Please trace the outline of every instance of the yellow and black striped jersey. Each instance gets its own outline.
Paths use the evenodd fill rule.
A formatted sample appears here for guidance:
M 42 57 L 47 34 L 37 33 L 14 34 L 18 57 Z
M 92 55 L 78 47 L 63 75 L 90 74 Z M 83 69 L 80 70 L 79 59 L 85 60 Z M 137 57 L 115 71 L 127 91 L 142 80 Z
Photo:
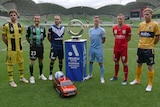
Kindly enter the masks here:
M 8 45 L 7 50 L 10 51 L 15 51 L 22 50 L 21 41 L 22 35 L 24 31 L 24 26 L 18 23 L 14 23 L 8 22 L 9 23 L 5 23 L 2 27 L 2 31 L 1 31 L 3 35 L 6 35 L 8 43 Z
M 154 45 L 155 39 L 155 37 L 158 35 L 160 35 L 160 31 L 158 23 L 156 21 L 152 21 L 148 23 L 145 22 L 141 22 L 138 29 L 138 33 L 140 37 L 138 45 L 138 48 L 145 49 L 153 49 L 155 44 Z

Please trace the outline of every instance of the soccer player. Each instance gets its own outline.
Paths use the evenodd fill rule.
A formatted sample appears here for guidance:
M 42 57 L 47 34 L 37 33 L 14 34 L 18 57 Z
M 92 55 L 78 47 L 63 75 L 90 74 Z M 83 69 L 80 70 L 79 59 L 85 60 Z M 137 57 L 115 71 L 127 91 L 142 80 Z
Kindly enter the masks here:
M 114 44 L 113 59 L 115 63 L 115 68 L 114 66 L 115 71 L 114 73 L 114 77 L 113 77 L 109 80 L 113 81 L 118 79 L 119 65 L 119 64 L 120 58 L 123 64 L 124 74 L 124 81 L 120 84 L 125 85 L 127 84 L 128 76 L 128 67 L 127 63 L 128 57 L 128 43 L 131 39 L 131 27 L 129 25 L 125 24 L 124 23 L 124 15 L 122 14 L 118 14 L 117 19 L 118 24 L 114 26 L 113 25 L 112 31 L 113 29 L 113 33 L 115 40 Z
M 54 18 L 54 22 L 55 24 L 51 26 L 50 27 L 48 31 L 48 39 L 51 44 L 50 57 L 51 61 L 50 62 L 50 69 L 49 80 L 52 80 L 53 79 L 52 72 L 52 71 L 54 67 L 54 63 L 56 59 L 57 56 L 59 60 L 59 70 L 62 71 L 63 63 L 64 54 L 63 45 L 63 38 L 65 30 L 64 26 L 61 25 L 60 22 L 61 24 L 61 19 L 59 15 L 55 15 Z
M 18 14 L 17 10 L 13 9 L 12 8 L 9 12 L 10 21 L 6 23 L 2 26 L 2 39 L 5 44 L 6 44 L 7 48 L 7 60 L 6 58 L 7 69 L 9 76 L 9 82 L 10 86 L 15 87 L 17 87 L 17 85 L 14 81 L 13 76 L 13 65 L 17 63 L 18 63 L 18 67 L 20 74 L 20 81 L 25 82 L 23 83 L 28 83 L 28 79 L 27 81 L 24 77 L 23 69 L 24 71 L 24 66 L 23 64 L 24 60 L 22 47 L 21 42 L 22 37 L 24 29 L 24 26 L 20 24 L 17 20 L 18 18 Z
M 94 16 L 93 23 L 94 21 L 94 27 L 90 28 L 89 31 L 90 42 L 89 55 L 89 61 L 90 59 L 89 66 L 89 75 L 84 79 L 88 79 L 92 78 L 93 64 L 95 60 L 99 63 L 100 71 L 100 79 L 101 83 L 105 83 L 104 76 L 104 67 L 103 62 L 104 58 L 103 53 L 103 43 L 105 43 L 106 39 L 106 31 L 101 27 L 100 27 L 99 23 L 100 25 L 100 17 L 98 16 Z
M 138 32 L 139 36 L 139 40 L 137 52 L 137 64 L 136 73 L 136 77 L 134 81 L 130 82 L 131 85 L 138 84 L 140 83 L 140 76 L 142 72 L 142 64 L 145 63 L 147 64 L 148 68 L 148 84 L 146 88 L 146 91 L 150 91 L 152 90 L 152 86 L 154 77 L 154 66 L 153 68 L 154 60 L 154 46 L 158 43 L 160 34 L 160 31 L 158 23 L 152 20 L 152 9 L 150 8 L 146 8 L 144 11 L 144 17 L 145 21 L 140 23 L 139 25 Z
M 26 39 L 30 45 L 30 63 L 29 67 L 30 71 L 30 83 L 35 83 L 35 79 L 33 75 L 33 70 L 35 61 L 38 57 L 39 67 L 39 79 L 43 80 L 47 80 L 47 78 L 43 75 L 42 71 L 43 73 L 43 59 L 44 55 L 43 57 L 44 50 L 43 41 L 46 36 L 46 31 L 44 27 L 40 26 L 40 16 L 41 15 L 38 14 L 34 15 L 34 24 L 28 27 L 26 31 Z

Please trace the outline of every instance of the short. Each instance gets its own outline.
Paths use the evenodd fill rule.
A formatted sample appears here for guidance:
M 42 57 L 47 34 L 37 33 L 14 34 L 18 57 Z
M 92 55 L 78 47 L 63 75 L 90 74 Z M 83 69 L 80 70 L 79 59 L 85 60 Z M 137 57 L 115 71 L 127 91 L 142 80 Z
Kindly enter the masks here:
M 44 52 L 44 48 L 42 44 L 41 46 L 30 46 L 30 59 L 32 60 L 36 60 L 36 58 L 40 58 L 43 59 L 44 55 L 43 57 Z
M 155 64 L 154 59 L 154 49 L 142 49 L 138 48 L 137 51 L 137 63 L 146 63 L 147 65 L 151 65 Z
M 64 50 L 63 49 L 59 50 L 55 50 L 51 49 L 50 52 L 50 59 L 52 60 L 56 60 L 56 57 L 59 57 L 57 58 L 61 60 L 64 59 Z
M 19 51 L 7 51 L 7 55 L 6 64 L 11 65 L 13 65 L 17 63 L 20 64 L 18 63 L 23 63 L 24 62 L 24 58 L 23 51 L 21 50 Z
M 120 57 L 123 63 L 127 63 L 128 59 L 128 51 L 127 50 L 119 51 L 114 50 L 114 54 L 113 59 L 115 62 L 119 62 L 120 59 Z
M 90 48 L 89 51 L 89 60 L 90 62 L 94 62 L 96 59 L 96 62 L 101 63 L 103 63 L 104 58 L 103 54 L 103 50 L 101 49 Z

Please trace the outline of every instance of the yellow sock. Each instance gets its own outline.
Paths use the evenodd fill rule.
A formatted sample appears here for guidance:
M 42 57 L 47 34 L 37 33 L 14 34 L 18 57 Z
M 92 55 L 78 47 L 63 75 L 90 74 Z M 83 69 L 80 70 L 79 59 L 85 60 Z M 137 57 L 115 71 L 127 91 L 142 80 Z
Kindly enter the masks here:
M 154 70 L 150 71 L 148 71 L 148 85 L 152 85 L 153 84 L 154 74 Z
M 8 65 L 7 68 L 8 73 L 9 77 L 9 81 L 13 81 L 13 66 L 12 65 Z
M 19 66 L 20 78 L 24 78 L 24 74 L 23 71 L 24 67 L 23 64 L 19 64 L 18 66 Z
M 140 81 L 140 76 L 142 72 L 142 66 L 138 67 L 137 65 L 136 72 L 136 79 L 139 83 Z

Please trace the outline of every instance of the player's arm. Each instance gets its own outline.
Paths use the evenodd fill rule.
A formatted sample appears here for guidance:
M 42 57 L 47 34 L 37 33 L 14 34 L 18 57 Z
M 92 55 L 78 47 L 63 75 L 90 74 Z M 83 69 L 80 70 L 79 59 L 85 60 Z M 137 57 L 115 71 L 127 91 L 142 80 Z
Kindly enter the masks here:
M 131 27 L 128 27 L 127 32 L 128 30 L 128 43 L 131 39 L 132 34 Z
M 44 27 L 43 37 L 43 41 L 45 39 L 46 35 L 46 29 Z
M 2 39 L 4 43 L 8 46 L 8 44 L 7 35 L 3 34 L 2 35 Z
M 51 28 L 49 28 L 48 33 L 48 37 L 47 37 L 49 42 L 51 42 Z
M 106 39 L 106 37 L 103 37 L 102 39 L 102 43 L 105 43 Z
M 29 26 L 26 30 L 26 39 L 29 44 L 30 42 L 30 28 Z
M 155 38 L 154 44 L 156 45 L 158 42 L 160 38 L 160 35 L 156 35 Z
M 2 39 L 4 43 L 8 46 L 7 33 L 7 28 L 5 24 L 2 26 L 2 32 L 1 30 L 2 34 Z

